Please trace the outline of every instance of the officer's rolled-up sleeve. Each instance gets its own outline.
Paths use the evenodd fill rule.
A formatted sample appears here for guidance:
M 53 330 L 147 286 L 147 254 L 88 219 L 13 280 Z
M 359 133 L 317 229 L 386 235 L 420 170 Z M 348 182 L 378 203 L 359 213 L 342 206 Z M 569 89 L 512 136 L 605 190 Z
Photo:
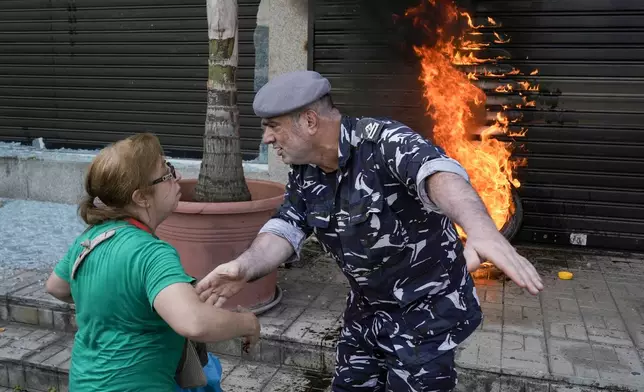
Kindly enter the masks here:
M 444 151 L 407 127 L 401 126 L 383 130 L 379 142 L 380 151 L 390 172 L 412 192 L 418 197 L 427 210 L 440 213 L 440 209 L 431 200 L 428 194 L 426 184 L 428 177 L 438 172 L 451 172 L 459 175 L 469 182 L 469 176 L 463 167 L 455 160 L 447 156 Z
M 306 205 L 302 193 L 301 187 L 298 184 L 297 177 L 292 170 L 287 183 L 284 199 L 282 204 L 275 215 L 260 229 L 259 233 L 271 233 L 283 238 L 289 242 L 295 251 L 294 256 L 287 261 L 290 261 L 299 259 L 304 240 L 311 234 L 312 230 L 306 221 Z

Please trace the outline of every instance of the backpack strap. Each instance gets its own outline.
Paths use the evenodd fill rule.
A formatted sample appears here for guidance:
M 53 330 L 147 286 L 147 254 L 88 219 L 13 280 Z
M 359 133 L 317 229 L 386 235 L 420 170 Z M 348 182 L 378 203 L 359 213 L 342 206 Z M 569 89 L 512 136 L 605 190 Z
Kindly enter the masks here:
M 77 271 L 80 266 L 85 259 L 98 245 L 107 240 L 113 237 L 117 230 L 124 227 L 129 225 L 122 225 L 110 229 L 101 233 L 92 239 L 87 239 L 80 243 L 83 249 L 75 261 L 72 269 L 71 278 L 74 279 Z

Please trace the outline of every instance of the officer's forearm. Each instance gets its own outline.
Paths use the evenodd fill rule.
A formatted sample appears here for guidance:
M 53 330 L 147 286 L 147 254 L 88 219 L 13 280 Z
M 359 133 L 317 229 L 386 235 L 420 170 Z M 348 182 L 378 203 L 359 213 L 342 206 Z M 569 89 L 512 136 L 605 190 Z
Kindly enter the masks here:
M 277 235 L 265 232 L 259 234 L 248 249 L 236 259 L 239 263 L 247 280 L 252 281 L 260 278 L 274 271 L 294 253 L 294 249 L 288 241 Z
M 448 217 L 462 228 L 468 236 L 474 235 L 477 233 L 494 231 L 498 232 L 494 223 L 490 217 L 485 206 L 476 192 L 464 178 L 456 174 L 445 172 L 439 172 L 430 176 L 426 184 L 429 197 L 440 209 L 444 215 Z

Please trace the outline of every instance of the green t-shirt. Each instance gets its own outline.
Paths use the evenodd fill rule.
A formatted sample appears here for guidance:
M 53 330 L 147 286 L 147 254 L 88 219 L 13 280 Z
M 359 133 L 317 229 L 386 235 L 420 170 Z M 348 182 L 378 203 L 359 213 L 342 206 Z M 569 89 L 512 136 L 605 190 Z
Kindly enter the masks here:
M 69 384 L 70 392 L 100 391 L 105 392 L 148 391 L 162 392 L 174 390 L 174 376 L 182 351 L 184 340 L 154 310 L 153 305 L 156 295 L 167 286 L 177 283 L 191 283 L 195 280 L 187 275 L 181 266 L 179 255 L 172 246 L 149 233 L 123 221 L 111 221 L 96 226 L 79 236 L 64 258 L 57 264 L 54 270 L 59 277 L 70 283 L 72 296 L 76 306 L 76 320 L 78 327 L 72 351 Z M 73 263 L 83 248 L 79 244 L 86 239 L 92 239 L 110 228 L 123 225 L 114 236 L 96 247 L 85 259 L 74 279 L 70 280 Z

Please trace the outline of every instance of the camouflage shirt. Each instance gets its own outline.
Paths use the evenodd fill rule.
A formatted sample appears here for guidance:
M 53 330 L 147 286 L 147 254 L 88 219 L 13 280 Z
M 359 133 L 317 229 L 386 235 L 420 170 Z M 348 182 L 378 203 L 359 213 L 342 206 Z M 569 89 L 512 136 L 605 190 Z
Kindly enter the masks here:
M 413 131 L 402 123 L 386 119 L 352 118 L 344 116 L 342 120 L 339 145 L 339 169 L 332 173 L 326 173 L 314 165 L 294 165 L 290 173 L 284 201 L 274 218 L 268 221 L 260 232 L 271 232 L 288 240 L 293 246 L 298 256 L 304 239 L 314 233 L 326 251 L 331 253 L 348 279 L 354 293 L 369 305 L 387 304 L 403 306 L 424 296 L 442 296 L 453 292 L 464 280 L 464 265 L 462 259 L 462 246 L 452 221 L 442 214 L 429 198 L 425 184 L 428 176 L 439 171 L 454 172 L 469 180 L 465 171 L 459 163 L 447 156 L 444 151 Z

